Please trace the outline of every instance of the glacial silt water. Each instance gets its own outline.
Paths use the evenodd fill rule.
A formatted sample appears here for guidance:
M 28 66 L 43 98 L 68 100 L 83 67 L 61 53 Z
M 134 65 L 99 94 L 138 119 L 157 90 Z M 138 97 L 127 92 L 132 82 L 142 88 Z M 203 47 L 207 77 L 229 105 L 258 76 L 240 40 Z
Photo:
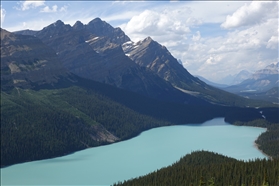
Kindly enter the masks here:
M 110 185 L 116 182 L 143 175 L 166 166 L 170 165 L 192 151 L 201 150 L 213 151 L 237 159 L 244 160 L 267 157 L 254 146 L 254 142 L 259 135 L 267 129 L 254 127 L 234 126 L 224 122 L 224 118 L 217 118 L 201 124 L 172 126 L 156 128 L 143 132 L 138 136 L 129 140 L 109 145 L 82 150 L 66 156 L 55 158 L 18 164 L 1 169 L 1 185 Z

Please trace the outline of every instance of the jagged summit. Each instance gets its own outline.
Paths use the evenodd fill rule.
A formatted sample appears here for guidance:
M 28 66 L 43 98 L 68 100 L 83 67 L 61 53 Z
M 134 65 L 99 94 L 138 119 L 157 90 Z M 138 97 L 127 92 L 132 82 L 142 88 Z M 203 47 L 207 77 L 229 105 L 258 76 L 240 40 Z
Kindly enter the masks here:
M 128 41 L 130 41 L 130 38 L 119 28 L 115 28 L 106 22 L 101 20 L 100 18 L 95 18 L 86 25 L 86 29 L 90 31 L 93 34 L 97 36 L 101 36 L 110 37 L 112 42 L 116 44 L 122 44 Z
M 76 21 L 76 22 L 73 26 L 74 29 L 78 29 L 79 30 L 84 28 L 84 24 L 80 21 Z
M 54 24 L 54 26 L 64 25 L 64 22 L 60 20 L 57 20 Z
M 143 40 L 143 42 L 152 41 L 154 40 L 149 36 Z
M 234 96 L 209 86 L 197 78 L 193 77 L 172 55 L 165 46 L 163 46 L 149 37 L 136 43 L 132 42 L 128 36 L 119 28 L 115 28 L 99 18 L 95 18 L 86 25 L 78 21 L 72 26 L 64 24 L 61 19 L 37 32 L 35 36 L 40 39 L 54 50 L 62 62 L 65 67 L 75 74 L 86 78 L 106 83 L 157 98 L 160 96 L 165 98 L 169 96 L 171 92 L 181 91 L 188 94 L 219 104 L 232 104 L 227 102 L 227 97 L 230 97 L 230 100 L 239 99 Z M 180 100 L 185 100 L 183 95 Z
M 95 18 L 88 23 L 88 25 L 92 24 L 101 23 L 106 23 L 106 22 L 102 20 L 98 17 L 96 18 Z

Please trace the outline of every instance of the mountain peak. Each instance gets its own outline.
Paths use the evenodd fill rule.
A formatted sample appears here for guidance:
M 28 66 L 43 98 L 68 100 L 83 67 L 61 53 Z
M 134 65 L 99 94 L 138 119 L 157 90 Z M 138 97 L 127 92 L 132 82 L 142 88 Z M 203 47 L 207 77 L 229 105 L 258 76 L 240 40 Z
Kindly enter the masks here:
M 109 41 L 117 44 L 122 44 L 130 40 L 131 39 L 127 36 L 125 34 L 120 28 L 115 28 L 106 22 L 101 20 L 100 18 L 95 18 L 86 25 L 85 26 L 88 31 L 97 36 L 104 36 L 111 39 Z
M 64 25 L 64 22 L 60 21 L 62 20 L 57 20 L 54 24 L 53 22 L 53 26 L 58 26 L 56 27 Z
M 149 43 L 153 41 L 155 41 L 149 36 L 142 41 L 143 42 L 149 42 Z
M 80 21 L 76 21 L 76 22 L 73 26 L 74 29 L 83 29 L 84 28 L 84 24 Z
M 88 25 L 93 25 L 91 24 L 95 25 L 93 24 L 99 24 L 97 23 L 101 24 L 106 22 L 104 21 L 103 21 L 98 17 L 94 19 L 89 22 Z

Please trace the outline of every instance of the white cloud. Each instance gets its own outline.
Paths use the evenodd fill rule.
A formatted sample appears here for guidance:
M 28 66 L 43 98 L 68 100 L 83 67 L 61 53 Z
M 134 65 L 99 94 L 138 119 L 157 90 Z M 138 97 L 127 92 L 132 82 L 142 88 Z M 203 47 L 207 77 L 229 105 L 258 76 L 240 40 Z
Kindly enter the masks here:
M 201 39 L 201 35 L 199 30 L 198 32 L 197 30 L 196 35 L 193 35 L 192 39 L 195 43 L 195 41 L 199 41 Z
M 274 49 L 278 49 L 278 35 L 274 35 L 276 36 L 271 36 L 271 37 L 268 41 L 266 47 L 267 48 Z
M 274 11 L 278 8 L 278 2 L 275 6 L 273 2 L 255 2 L 231 1 L 222 1 L 211 2 L 205 1 L 159 2 L 137 2 L 133 1 L 117 2 L 93 2 L 87 1 L 83 3 L 69 1 L 66 6 L 62 3 L 46 1 L 42 4 L 25 4 L 25 9 L 37 8 L 39 11 L 52 12 L 58 12 L 54 15 L 35 12 L 21 15 L 18 19 L 14 18 L 18 15 L 9 13 L 9 16 L 13 15 L 13 18 L 5 16 L 5 26 L 12 31 L 26 29 L 39 30 L 59 19 L 66 24 L 74 24 L 78 19 L 86 24 L 97 16 L 114 26 L 120 26 L 125 33 L 134 41 L 140 40 L 150 36 L 161 44 L 167 47 L 174 57 L 182 60 L 183 64 L 190 73 L 202 75 L 211 80 L 218 80 L 230 74 L 234 74 L 244 69 L 254 71 L 266 66 L 270 63 L 278 61 L 278 12 Z M 220 27 L 221 23 L 226 30 Z M 52 7 L 56 3 L 57 7 Z M 21 16 L 26 16 L 23 20 Z M 18 20 L 12 24 L 13 20 Z
M 46 6 L 39 11 L 42 12 L 47 13 L 60 12 L 66 12 L 67 10 L 67 6 L 64 5 L 64 6 L 59 9 L 57 5 L 53 5 L 51 9 L 49 6 Z
M 53 12 L 57 12 L 58 6 L 57 5 L 53 5 L 52 8 L 49 8 L 49 6 L 45 6 L 43 9 L 42 8 L 40 12 L 50 13 Z
M 65 6 L 61 7 L 59 11 L 62 12 L 66 12 L 68 7 L 64 5 Z
M 264 2 L 258 1 L 254 1 L 249 4 L 246 4 L 235 11 L 232 15 L 228 15 L 225 22 L 221 24 L 221 28 L 222 27 L 226 29 L 234 28 L 242 26 L 247 26 L 252 25 L 259 24 L 263 22 L 267 19 L 271 17 L 278 17 L 278 6 L 277 2 L 273 1 L 262 1 Z
M 122 25 L 122 29 L 133 39 L 131 40 L 137 41 L 143 39 L 148 36 L 150 36 L 156 40 L 157 39 L 162 38 L 160 39 L 166 38 L 166 40 L 160 40 L 160 42 L 172 41 L 176 41 L 173 39 L 186 39 L 186 34 L 190 32 L 190 30 L 186 23 L 187 23 L 187 21 L 185 22 L 172 16 L 169 15 L 173 14 L 173 12 L 169 12 L 165 11 L 166 12 L 159 13 L 155 11 L 147 10 L 144 11 L 138 15 L 132 17 L 130 21 L 125 25 Z M 167 35 L 168 37 L 165 36 Z
M 33 1 L 25 0 L 27 1 L 23 1 L 19 2 L 20 6 L 20 9 L 24 11 L 27 10 L 29 10 L 31 8 L 36 8 L 42 6 L 46 5 L 45 4 L 45 0 L 41 0 Z
M 2 5 L 0 10 L 1 12 L 1 28 L 2 26 L 2 25 L 4 22 L 6 14 L 6 10 L 3 8 L 2 9 Z

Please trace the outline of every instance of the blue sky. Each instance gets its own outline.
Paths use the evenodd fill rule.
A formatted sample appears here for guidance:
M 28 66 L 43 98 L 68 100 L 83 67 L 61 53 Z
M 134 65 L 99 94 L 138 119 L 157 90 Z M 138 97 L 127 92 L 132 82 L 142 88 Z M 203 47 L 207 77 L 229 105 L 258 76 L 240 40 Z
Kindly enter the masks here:
M 13 31 L 26 29 L 39 30 L 58 20 L 62 20 L 66 24 L 73 25 L 78 19 L 85 24 L 98 17 L 115 27 L 119 27 L 135 42 L 150 36 L 155 40 L 167 47 L 174 57 L 182 60 L 184 66 L 191 74 L 203 76 L 208 79 L 217 82 L 229 74 L 233 75 L 245 69 L 253 72 L 270 64 L 278 61 L 278 2 L 272 1 L 245 1 L 216 1 L 212 2 L 208 1 L 41 1 L 38 0 L 34 1 L 1 1 L 1 27 L 9 31 Z

